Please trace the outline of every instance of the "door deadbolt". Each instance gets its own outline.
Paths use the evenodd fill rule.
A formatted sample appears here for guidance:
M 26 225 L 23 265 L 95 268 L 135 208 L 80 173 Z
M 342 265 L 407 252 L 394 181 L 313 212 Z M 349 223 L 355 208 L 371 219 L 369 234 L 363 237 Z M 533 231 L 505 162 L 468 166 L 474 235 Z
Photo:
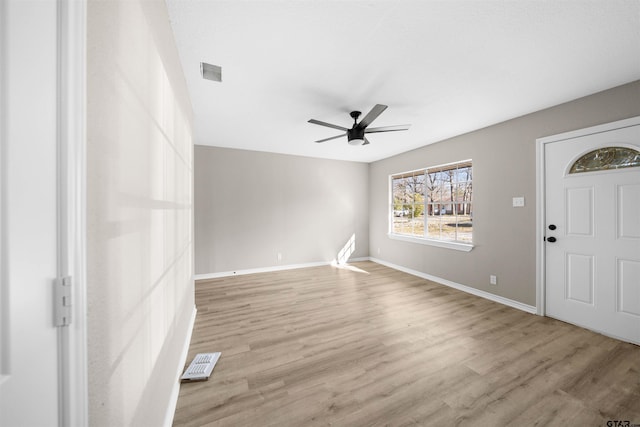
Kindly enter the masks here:
M 555 230 L 557 228 L 556 225 L 552 224 L 551 224 L 547 227 L 551 230 Z

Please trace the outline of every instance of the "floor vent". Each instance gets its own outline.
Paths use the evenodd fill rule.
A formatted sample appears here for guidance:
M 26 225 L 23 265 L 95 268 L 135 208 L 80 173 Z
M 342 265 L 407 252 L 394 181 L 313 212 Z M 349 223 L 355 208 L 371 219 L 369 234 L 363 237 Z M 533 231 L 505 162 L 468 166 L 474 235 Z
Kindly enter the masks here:
M 197 354 L 182 376 L 180 381 L 204 381 L 208 379 L 221 355 L 221 352 L 216 352 L 214 353 L 203 353 Z

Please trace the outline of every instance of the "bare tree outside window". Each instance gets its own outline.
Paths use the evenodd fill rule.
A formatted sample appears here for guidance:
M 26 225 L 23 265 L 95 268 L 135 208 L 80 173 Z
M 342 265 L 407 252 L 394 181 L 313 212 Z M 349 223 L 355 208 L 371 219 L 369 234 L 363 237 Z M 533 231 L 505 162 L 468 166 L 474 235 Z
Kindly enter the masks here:
M 473 206 L 472 161 L 461 162 L 404 173 L 391 176 L 392 202 L 392 222 L 391 229 L 394 234 L 457 242 L 471 243 L 473 228 Z
M 393 232 L 399 234 L 404 234 L 414 236 L 424 237 L 424 213 L 425 203 L 424 199 L 425 177 L 424 172 L 420 173 L 415 173 L 403 174 L 392 178 L 393 204 L 392 210 L 393 226 Z

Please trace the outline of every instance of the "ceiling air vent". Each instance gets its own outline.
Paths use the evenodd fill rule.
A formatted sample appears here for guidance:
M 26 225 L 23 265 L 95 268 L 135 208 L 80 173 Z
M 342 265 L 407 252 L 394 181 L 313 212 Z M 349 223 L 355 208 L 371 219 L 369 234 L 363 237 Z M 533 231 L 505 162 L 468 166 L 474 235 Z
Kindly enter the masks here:
M 211 81 L 221 82 L 221 67 L 211 64 L 201 62 L 200 65 L 201 74 L 204 79 L 213 80 Z

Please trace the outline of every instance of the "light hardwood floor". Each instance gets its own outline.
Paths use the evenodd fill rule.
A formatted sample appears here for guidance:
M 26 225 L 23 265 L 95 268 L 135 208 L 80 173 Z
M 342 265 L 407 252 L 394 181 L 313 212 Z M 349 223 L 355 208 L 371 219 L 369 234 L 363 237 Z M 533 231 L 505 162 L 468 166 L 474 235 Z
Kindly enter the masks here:
M 370 262 L 359 262 L 353 270 L 327 266 L 202 281 L 196 284 L 197 316 L 188 361 L 201 352 L 222 351 L 222 355 L 209 381 L 181 385 L 174 426 L 335 426 L 420 425 L 519 426 L 542 425 L 575 426 L 606 426 L 608 420 L 625 420 L 640 424 L 640 348 L 555 320 L 532 315 Z

